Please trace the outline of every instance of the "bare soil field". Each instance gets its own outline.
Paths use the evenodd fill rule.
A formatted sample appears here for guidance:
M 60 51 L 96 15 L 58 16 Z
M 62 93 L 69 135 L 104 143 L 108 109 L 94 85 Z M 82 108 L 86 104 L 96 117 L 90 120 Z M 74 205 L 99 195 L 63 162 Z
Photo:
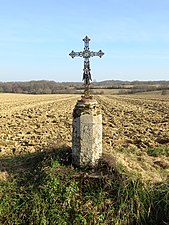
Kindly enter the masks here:
M 158 156 L 152 156 L 147 153 L 148 149 L 169 149 L 169 96 L 151 95 L 137 95 L 125 96 L 105 95 L 96 97 L 102 111 L 103 119 L 103 152 L 112 155 L 120 163 L 129 170 L 140 174 L 144 179 L 148 179 L 154 181 L 161 181 L 169 178 L 169 159 L 168 155 L 159 154 Z M 75 105 L 80 96 L 76 95 L 33 95 L 11 94 L 0 94 L 0 158 L 8 156 L 47 150 L 51 148 L 57 148 L 61 145 L 71 147 L 72 116 L 72 112 Z M 0 170 L 4 172 L 3 165 L 0 165 Z

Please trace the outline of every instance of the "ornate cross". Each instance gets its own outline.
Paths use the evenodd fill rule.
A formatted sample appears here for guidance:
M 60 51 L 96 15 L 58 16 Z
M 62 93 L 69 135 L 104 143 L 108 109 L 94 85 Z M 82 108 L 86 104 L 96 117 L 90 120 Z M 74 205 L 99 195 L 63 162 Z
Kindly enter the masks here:
M 95 56 L 99 56 L 100 58 L 105 54 L 100 50 L 97 52 L 90 51 L 89 47 L 89 43 L 90 39 L 87 36 L 83 39 L 84 43 L 84 51 L 82 52 L 74 52 L 72 49 L 72 51 L 69 55 L 73 58 L 79 56 L 84 58 L 84 62 L 83 77 L 85 89 L 84 92 L 84 96 L 86 97 L 90 97 L 90 80 L 92 80 L 91 78 L 90 67 L 90 63 L 89 58 Z

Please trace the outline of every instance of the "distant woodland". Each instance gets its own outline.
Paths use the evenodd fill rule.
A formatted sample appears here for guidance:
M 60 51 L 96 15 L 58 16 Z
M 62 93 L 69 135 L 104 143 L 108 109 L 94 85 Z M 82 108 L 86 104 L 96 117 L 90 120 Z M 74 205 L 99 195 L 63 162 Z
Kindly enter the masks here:
M 15 93 L 36 94 L 81 94 L 83 91 L 84 87 L 82 82 L 59 82 L 42 80 L 40 81 L 18 82 L 0 82 L 0 93 Z M 164 94 L 169 91 L 169 81 L 135 81 L 131 82 L 127 81 L 109 80 L 105 81 L 99 82 L 92 82 L 91 85 L 91 89 L 94 95 L 95 94 L 102 94 L 106 93 L 106 89 L 118 89 L 118 93 L 117 91 L 116 94 L 130 94 L 140 92 L 153 91 L 157 91 L 161 90 Z
M 75 92 L 77 87 L 81 87 L 82 89 L 82 84 L 80 83 L 70 83 L 65 82 L 63 83 L 51 81 L 41 80 L 42 81 L 38 81 L 20 82 L 0 82 L 0 92 L 5 93 L 16 93 L 35 94 L 48 94 L 67 93 L 73 93 Z

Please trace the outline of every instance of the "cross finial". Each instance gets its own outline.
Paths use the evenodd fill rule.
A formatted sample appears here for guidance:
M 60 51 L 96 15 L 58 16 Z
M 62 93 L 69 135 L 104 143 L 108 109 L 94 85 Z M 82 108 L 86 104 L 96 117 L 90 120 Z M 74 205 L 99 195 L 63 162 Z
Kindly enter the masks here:
M 86 43 L 88 43 L 91 39 L 87 36 L 82 40 Z
M 85 42 L 87 42 L 91 40 L 87 35 L 83 40 Z
M 84 51 L 82 52 L 74 52 L 72 49 L 72 51 L 69 55 L 73 58 L 79 56 L 84 58 L 84 62 L 83 77 L 85 89 L 84 92 L 84 96 L 86 97 L 90 97 L 90 81 L 92 80 L 91 78 L 90 67 L 90 63 L 89 58 L 95 56 L 99 56 L 101 58 L 104 54 L 100 49 L 98 52 L 94 52 L 89 50 L 89 42 L 91 39 L 87 36 L 83 39 L 84 43 Z

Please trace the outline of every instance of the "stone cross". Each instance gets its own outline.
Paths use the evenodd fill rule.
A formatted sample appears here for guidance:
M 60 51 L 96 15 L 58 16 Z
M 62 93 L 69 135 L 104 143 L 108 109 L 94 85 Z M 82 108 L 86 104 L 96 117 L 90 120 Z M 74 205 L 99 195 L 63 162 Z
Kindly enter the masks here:
M 79 52 L 75 52 L 72 50 L 73 51 L 69 54 L 72 58 L 76 57 L 80 56 L 78 57 L 83 57 L 84 59 L 84 63 L 83 76 L 84 84 L 85 88 L 84 93 L 85 98 L 90 97 L 90 80 L 93 80 L 91 79 L 90 66 L 90 60 L 89 62 L 90 57 L 97 56 L 101 57 L 100 58 L 105 54 L 100 50 L 97 52 L 90 51 L 89 47 L 89 43 L 90 39 L 87 35 L 83 40 L 84 42 L 84 51 Z

